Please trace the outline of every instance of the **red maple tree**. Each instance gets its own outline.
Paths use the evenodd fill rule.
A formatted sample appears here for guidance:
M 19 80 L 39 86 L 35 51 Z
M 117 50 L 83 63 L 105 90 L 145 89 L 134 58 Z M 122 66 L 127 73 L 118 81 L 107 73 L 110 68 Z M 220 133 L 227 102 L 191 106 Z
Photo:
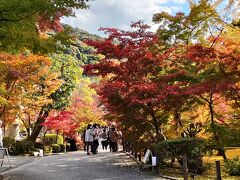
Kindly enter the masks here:
M 109 35 L 108 38 L 102 41 L 88 41 L 87 43 L 95 47 L 98 53 L 104 54 L 105 58 L 99 63 L 85 66 L 85 73 L 88 75 L 93 75 L 110 76 L 108 80 L 103 81 L 97 89 L 104 105 L 108 109 L 110 118 L 114 116 L 130 129 L 137 124 L 141 126 L 137 128 L 142 130 L 146 133 L 151 133 L 156 134 L 156 140 L 158 141 L 164 138 L 161 129 L 162 119 L 156 115 L 156 114 L 160 107 L 164 105 L 166 96 L 171 96 L 177 94 L 178 87 L 173 86 L 169 88 L 166 82 L 158 78 L 161 66 L 164 62 L 164 59 L 167 54 L 162 55 L 154 52 L 157 47 L 156 45 L 159 44 L 157 37 L 152 32 L 148 32 L 149 27 L 140 21 L 131 25 L 133 31 L 126 31 L 110 28 L 101 28 Z M 153 133 L 152 129 L 156 129 Z
M 59 112 L 54 112 L 49 115 L 46 119 L 44 123 L 41 124 L 46 127 L 47 127 L 48 130 L 62 131 L 65 135 L 68 135 L 73 133 L 76 132 L 79 126 L 80 125 L 73 120 L 74 116 L 74 114 L 73 113 L 69 111 L 64 110 Z
M 191 108 L 201 99 L 206 101 L 209 105 L 210 110 L 212 115 L 212 95 L 216 94 L 236 91 L 236 86 L 235 84 L 238 80 L 239 74 L 237 66 L 237 57 L 226 52 L 217 50 L 214 46 L 208 47 L 201 45 L 181 46 L 173 47 L 163 51 L 159 47 L 162 45 L 156 36 L 152 33 L 147 31 L 149 27 L 141 22 L 137 22 L 132 24 L 133 31 L 124 31 L 112 28 L 101 28 L 110 36 L 102 41 L 88 41 L 87 43 L 93 46 L 97 49 L 97 53 L 102 53 L 105 57 L 100 63 L 85 66 L 85 73 L 88 75 L 100 75 L 105 77 L 103 82 L 97 87 L 97 91 L 104 105 L 109 111 L 108 118 L 120 121 L 126 130 L 126 133 L 132 130 L 140 132 L 139 136 L 147 133 L 156 138 L 156 141 L 163 139 L 162 126 L 167 120 L 167 112 L 172 111 L 177 125 L 181 123 L 181 111 Z M 211 122 L 214 123 L 214 117 L 211 115 Z

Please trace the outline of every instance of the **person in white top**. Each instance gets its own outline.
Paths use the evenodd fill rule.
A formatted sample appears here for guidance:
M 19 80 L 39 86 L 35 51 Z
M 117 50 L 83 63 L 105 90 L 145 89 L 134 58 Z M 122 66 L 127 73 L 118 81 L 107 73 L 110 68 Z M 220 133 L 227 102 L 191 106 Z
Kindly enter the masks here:
M 2 125 L 2 121 L 0 119 L 0 148 L 4 147 L 3 146 L 3 136 Z
M 87 155 L 90 155 L 89 149 L 90 145 L 92 148 L 93 142 L 93 134 L 92 125 L 90 124 L 88 124 L 87 129 L 85 133 L 85 141 L 87 153 Z

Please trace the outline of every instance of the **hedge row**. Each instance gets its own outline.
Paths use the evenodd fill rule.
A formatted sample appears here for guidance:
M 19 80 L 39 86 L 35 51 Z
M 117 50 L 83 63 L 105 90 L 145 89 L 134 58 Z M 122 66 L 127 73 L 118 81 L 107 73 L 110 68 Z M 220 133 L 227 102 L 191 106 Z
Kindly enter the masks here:
M 155 151 L 159 159 L 159 162 L 165 163 L 174 161 L 175 159 L 181 166 L 182 164 L 184 155 L 185 156 L 187 156 L 187 160 L 189 172 L 193 173 L 198 174 L 202 173 L 204 169 L 203 164 L 202 158 L 208 151 L 207 143 L 203 139 L 193 138 L 184 138 L 180 139 L 162 141 L 155 146 Z

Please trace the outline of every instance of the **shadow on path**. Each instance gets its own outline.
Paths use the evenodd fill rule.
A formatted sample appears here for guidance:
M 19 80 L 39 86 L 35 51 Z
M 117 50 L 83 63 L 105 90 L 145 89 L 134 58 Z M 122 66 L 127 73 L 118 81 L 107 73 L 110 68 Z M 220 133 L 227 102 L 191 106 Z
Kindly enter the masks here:
M 59 155 L 44 157 L 37 161 L 15 168 L 3 173 L 6 180 L 49 180 L 47 179 L 56 180 L 108 180 L 113 179 L 140 180 L 147 179 L 151 180 L 156 179 L 162 179 L 162 178 L 151 176 L 141 172 L 138 170 L 136 162 L 124 153 L 114 153 L 105 151 L 101 151 L 95 155 L 86 155 L 86 152 L 78 151 L 78 152 L 63 154 L 65 155 Z

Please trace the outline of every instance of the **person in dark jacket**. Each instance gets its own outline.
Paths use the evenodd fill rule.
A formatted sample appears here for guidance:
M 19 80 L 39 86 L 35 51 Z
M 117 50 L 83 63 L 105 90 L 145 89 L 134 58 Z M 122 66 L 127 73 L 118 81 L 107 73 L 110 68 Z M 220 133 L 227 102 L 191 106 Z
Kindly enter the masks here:
M 86 144 L 85 140 L 86 128 L 81 135 L 81 139 L 83 142 L 83 150 L 86 151 Z
M 109 132 L 109 135 L 111 144 L 111 148 L 113 152 L 116 152 L 118 148 L 117 144 L 118 138 L 118 136 L 117 132 L 116 132 L 114 127 L 112 127 Z
M 70 146 L 70 151 L 77 151 L 76 141 L 72 136 L 69 140 Z
M 93 135 L 93 144 L 91 148 L 91 150 L 93 154 L 97 154 L 98 152 L 99 140 L 98 142 L 99 138 L 99 129 L 96 123 L 94 124 L 93 125 L 93 129 L 92 127 Z

